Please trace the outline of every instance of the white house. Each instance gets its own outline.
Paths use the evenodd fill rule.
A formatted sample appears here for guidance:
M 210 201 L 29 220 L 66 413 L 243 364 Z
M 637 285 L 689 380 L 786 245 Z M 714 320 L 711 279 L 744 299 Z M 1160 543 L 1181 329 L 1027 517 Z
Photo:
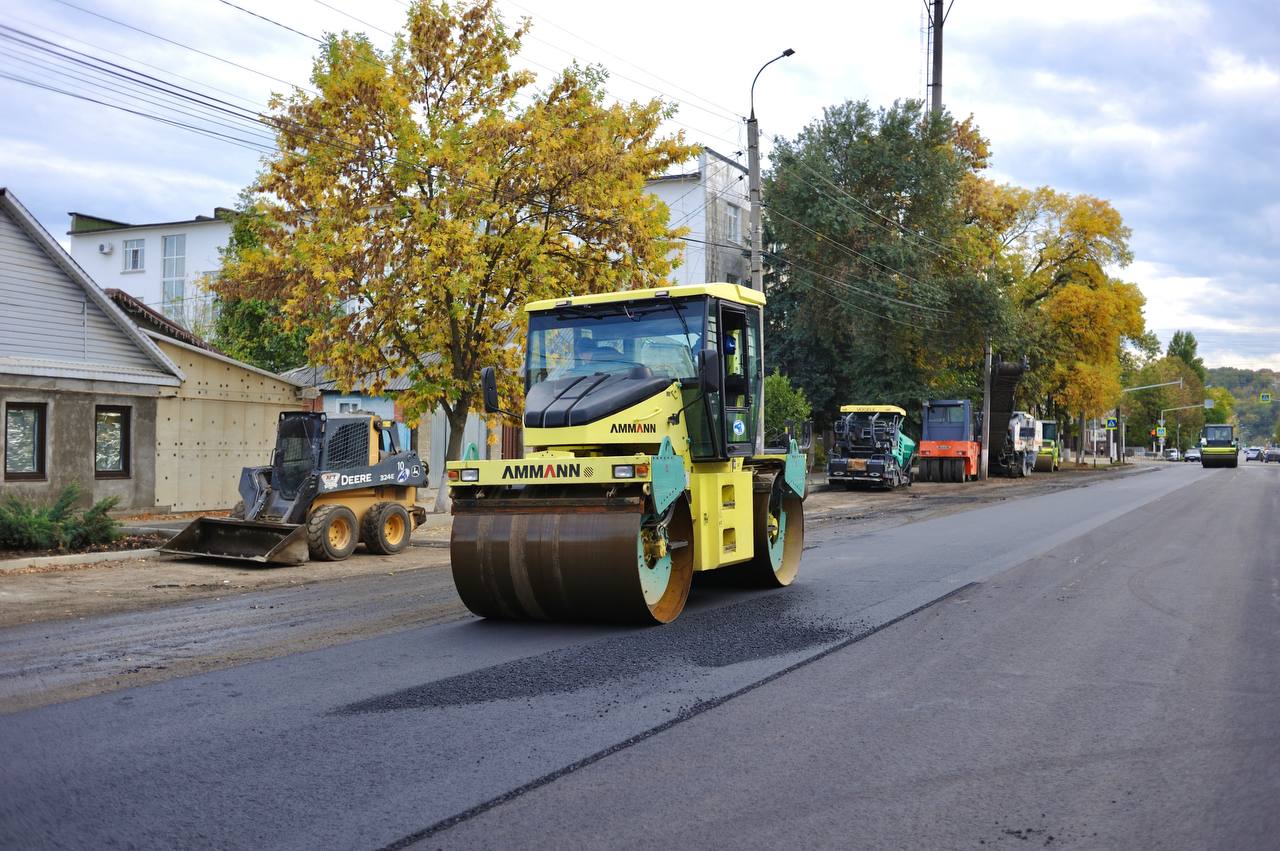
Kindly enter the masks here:
M 684 263 L 673 272 L 673 283 L 694 284 L 711 282 L 748 283 L 750 276 L 749 251 L 750 247 L 748 173 L 747 167 L 705 146 L 696 160 L 697 170 L 682 170 L 650 179 L 647 183 L 647 190 L 665 202 L 670 211 L 670 222 L 673 227 L 687 227 L 689 231 L 685 238 Z
M 216 277 L 221 267 L 221 251 L 228 244 L 234 211 L 219 206 L 211 217 L 200 215 L 190 220 L 136 225 L 75 212 L 71 212 L 70 255 L 101 287 L 119 289 L 185 326 L 198 330 L 206 330 L 215 315 L 215 297 L 206 284 L 206 277 Z

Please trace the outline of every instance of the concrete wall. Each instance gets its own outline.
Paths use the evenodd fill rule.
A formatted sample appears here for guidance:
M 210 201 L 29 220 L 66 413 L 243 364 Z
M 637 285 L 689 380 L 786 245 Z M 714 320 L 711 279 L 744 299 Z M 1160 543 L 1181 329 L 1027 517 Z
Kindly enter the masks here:
M 161 398 L 157 403 L 155 438 L 156 468 L 156 504 L 177 511 L 230 509 L 238 499 L 238 485 L 242 467 L 268 465 L 275 442 L 276 426 L 281 412 L 307 409 L 295 385 L 228 359 L 158 338 L 157 344 L 182 370 L 187 378 L 175 395 Z
M 118 510 L 148 510 L 155 504 L 156 460 L 153 450 L 156 428 L 157 388 L 89 382 L 33 378 L 0 375 L 0 418 L 9 402 L 44 402 L 47 406 L 45 478 L 39 481 L 8 481 L 0 478 L 0 493 L 51 502 L 68 484 L 79 484 L 84 494 L 80 503 L 85 504 L 111 496 L 119 497 Z M 130 407 L 130 469 L 128 478 L 99 479 L 95 475 L 95 409 L 96 405 L 117 405 Z
M 696 284 L 718 282 L 749 283 L 750 267 L 746 254 L 750 247 L 749 187 L 744 170 L 714 154 L 703 151 L 697 161 L 697 176 L 686 175 L 676 179 L 668 178 L 649 182 L 645 191 L 660 198 L 669 208 L 669 226 L 689 228 L 683 252 L 684 261 L 670 276 L 674 284 Z M 738 226 L 735 233 L 730 215 L 731 208 L 737 211 Z
M 206 275 L 217 275 L 221 267 L 220 249 L 225 247 L 230 237 L 231 225 L 221 219 L 150 227 L 136 227 L 69 235 L 71 257 L 102 287 L 121 289 L 160 312 L 163 292 L 163 237 L 181 234 L 186 236 L 184 307 L 182 314 L 170 316 L 188 327 L 199 326 L 210 319 L 209 312 L 213 301 L 210 292 L 202 285 Z M 143 271 L 124 271 L 123 240 L 144 239 L 145 258 Z M 112 246 L 110 254 L 101 254 L 98 247 L 104 244 Z

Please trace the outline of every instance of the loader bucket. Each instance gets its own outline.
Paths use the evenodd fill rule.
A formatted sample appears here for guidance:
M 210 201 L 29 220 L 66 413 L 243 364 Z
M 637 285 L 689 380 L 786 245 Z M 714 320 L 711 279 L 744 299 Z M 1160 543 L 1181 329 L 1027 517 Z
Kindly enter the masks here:
M 197 519 L 160 548 L 160 552 L 175 555 L 245 560 L 268 564 L 290 565 L 303 563 L 309 559 L 306 525 L 276 523 L 225 518 L 204 517 Z

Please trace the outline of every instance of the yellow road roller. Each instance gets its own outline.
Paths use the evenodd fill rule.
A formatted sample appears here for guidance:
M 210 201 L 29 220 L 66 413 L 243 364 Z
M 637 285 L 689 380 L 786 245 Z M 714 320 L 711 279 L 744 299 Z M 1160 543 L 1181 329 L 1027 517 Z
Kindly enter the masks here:
M 807 460 L 790 435 L 768 441 L 787 445 L 767 447 L 763 427 L 763 294 L 740 285 L 717 283 L 571 297 L 529 303 L 523 417 L 501 410 L 493 369 L 481 371 L 485 409 L 523 421 L 523 458 L 480 461 L 474 444 L 467 447 L 462 460 L 448 463 L 445 475 L 454 516 L 451 545 L 452 575 L 462 600 L 473 613 L 488 618 L 668 623 L 683 611 L 694 572 L 731 568 L 766 587 L 786 586 L 795 579 L 803 547 L 803 509 Z

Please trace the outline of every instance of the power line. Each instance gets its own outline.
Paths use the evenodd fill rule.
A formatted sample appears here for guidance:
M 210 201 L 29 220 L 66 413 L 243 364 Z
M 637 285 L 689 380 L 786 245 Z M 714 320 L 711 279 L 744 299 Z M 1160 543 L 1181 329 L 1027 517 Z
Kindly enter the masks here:
M 899 275 L 925 288 L 930 286 L 912 275 L 876 260 L 824 234 L 785 214 L 779 212 L 771 206 L 765 206 L 772 214 L 831 244 L 844 253 L 874 265 L 891 274 Z
M 318 44 L 324 44 L 323 40 L 290 26 L 226 0 L 218 0 L 222 4 L 259 19 L 289 32 L 310 40 Z
M 83 13 L 109 22 L 130 30 L 193 52 L 223 63 L 291 87 L 302 89 L 316 95 L 320 93 L 307 87 L 297 85 L 288 81 L 236 62 L 190 46 L 101 13 L 80 6 L 66 0 L 53 0 L 53 1 Z

